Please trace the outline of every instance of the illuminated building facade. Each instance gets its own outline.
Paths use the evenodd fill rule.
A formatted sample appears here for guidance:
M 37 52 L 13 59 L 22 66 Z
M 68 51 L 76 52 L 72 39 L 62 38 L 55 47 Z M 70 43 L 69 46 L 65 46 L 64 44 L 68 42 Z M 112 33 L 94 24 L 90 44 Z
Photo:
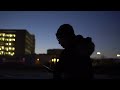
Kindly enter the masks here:
M 20 29 L 0 29 L 0 57 L 19 57 L 27 55 L 34 54 L 35 52 L 35 36 L 31 34 L 26 30 Z

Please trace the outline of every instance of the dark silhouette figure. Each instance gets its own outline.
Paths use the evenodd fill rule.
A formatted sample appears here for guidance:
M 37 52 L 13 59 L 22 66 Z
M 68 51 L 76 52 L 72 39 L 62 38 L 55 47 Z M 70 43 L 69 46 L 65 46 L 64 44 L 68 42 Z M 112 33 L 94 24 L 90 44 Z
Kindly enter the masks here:
M 75 35 L 74 32 L 73 27 L 71 25 L 67 24 L 64 24 L 60 26 L 56 34 L 57 39 L 59 42 L 59 43 L 64 49 L 60 56 L 59 61 L 54 68 L 54 79 L 78 79 L 83 80 L 92 79 L 93 77 L 92 64 L 90 56 L 94 51 L 94 48 L 95 46 L 90 37 L 85 38 L 81 35 Z

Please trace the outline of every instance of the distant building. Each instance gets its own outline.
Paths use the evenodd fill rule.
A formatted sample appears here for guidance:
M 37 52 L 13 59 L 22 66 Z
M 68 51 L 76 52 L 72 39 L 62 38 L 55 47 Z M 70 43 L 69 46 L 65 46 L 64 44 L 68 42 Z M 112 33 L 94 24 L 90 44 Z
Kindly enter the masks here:
M 54 55 L 42 54 L 37 54 L 36 57 L 36 65 L 39 60 L 40 64 L 44 64 L 47 63 L 55 57 L 57 56 Z
M 48 49 L 47 52 L 47 54 L 37 54 L 36 57 L 35 64 L 41 64 L 54 63 L 59 62 L 59 56 L 63 50 L 64 49 Z
M 48 49 L 47 52 L 47 54 L 51 54 L 59 56 L 63 50 L 64 49 Z
M 30 55 L 35 53 L 35 35 L 30 34 L 27 30 L 21 29 L 0 29 L 0 57 L 6 57 L 4 58 L 8 57 L 10 58 L 14 57 L 18 58 L 16 57 L 21 57 L 26 55 Z
M 57 55 L 51 54 L 37 54 L 36 57 L 35 64 L 38 65 L 44 65 L 50 67 L 52 69 L 57 62 L 59 62 L 59 59 Z

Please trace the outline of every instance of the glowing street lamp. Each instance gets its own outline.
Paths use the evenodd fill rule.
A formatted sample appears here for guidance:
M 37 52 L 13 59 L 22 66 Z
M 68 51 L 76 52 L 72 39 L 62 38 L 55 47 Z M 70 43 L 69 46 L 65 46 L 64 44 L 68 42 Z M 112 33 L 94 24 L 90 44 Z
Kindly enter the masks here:
M 117 54 L 117 57 L 120 57 L 120 54 Z
M 97 55 L 100 55 L 102 53 L 98 52 L 97 51 Z
M 97 57 L 100 58 L 101 56 L 101 52 L 97 52 Z
M 39 61 L 39 58 L 37 58 L 37 61 Z

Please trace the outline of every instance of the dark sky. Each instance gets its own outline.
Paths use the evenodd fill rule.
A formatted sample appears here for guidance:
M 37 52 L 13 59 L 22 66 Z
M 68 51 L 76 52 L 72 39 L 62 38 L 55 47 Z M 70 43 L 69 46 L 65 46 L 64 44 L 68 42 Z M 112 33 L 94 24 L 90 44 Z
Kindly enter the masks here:
M 35 34 L 36 38 L 36 47 L 35 52 L 38 53 L 46 53 L 47 49 L 59 48 L 63 48 L 58 44 L 58 42 L 56 39 L 55 34 L 60 25 L 66 23 L 70 24 L 73 26 L 75 33 L 76 34 L 80 34 L 84 36 L 85 37 L 92 37 L 92 39 L 96 46 L 96 49 L 92 56 L 96 56 L 96 52 L 99 51 L 107 57 L 116 57 L 116 54 L 120 52 L 120 11 L 0 11 L 0 29 L 27 29 L 30 33 Z

